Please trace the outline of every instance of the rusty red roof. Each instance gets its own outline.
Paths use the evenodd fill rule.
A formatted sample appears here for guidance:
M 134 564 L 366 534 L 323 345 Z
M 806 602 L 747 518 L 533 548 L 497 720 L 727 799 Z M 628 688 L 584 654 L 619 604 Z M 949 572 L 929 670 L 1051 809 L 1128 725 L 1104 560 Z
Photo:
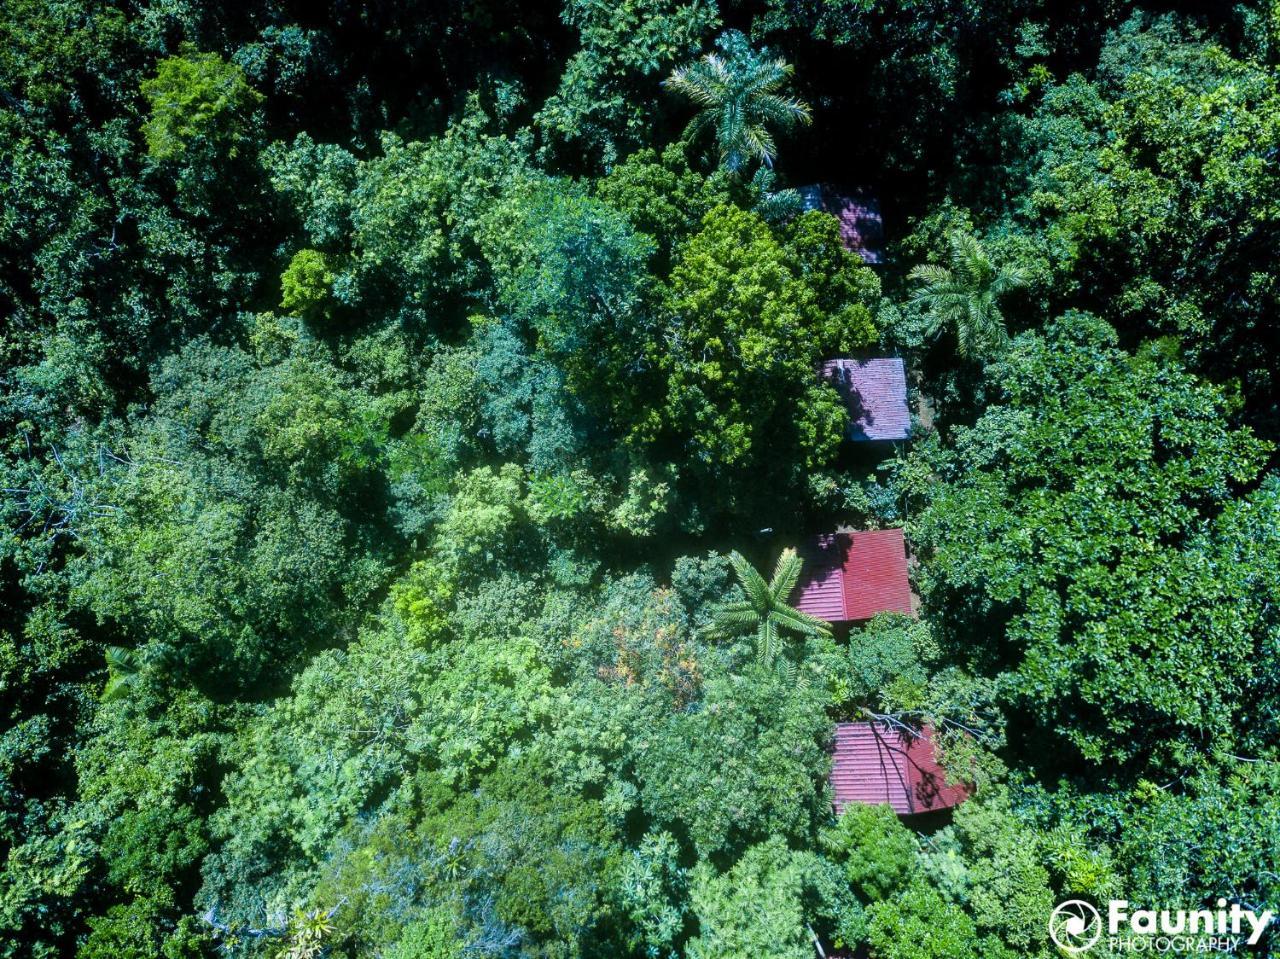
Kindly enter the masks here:
M 868 264 L 881 264 L 884 238 L 883 222 L 878 201 L 869 190 L 836 186 L 829 184 L 816 184 L 798 188 L 804 211 L 821 210 L 839 219 L 842 244 L 851 252 L 856 253 Z
M 826 534 L 814 537 L 798 549 L 804 566 L 792 600 L 796 608 L 829 622 L 862 621 L 882 612 L 912 613 L 912 598 L 909 584 L 903 530 L 897 528 L 884 530 Z
M 849 410 L 850 418 L 847 435 L 852 440 L 906 440 L 911 432 L 904 363 L 900 358 L 876 358 L 867 360 L 837 359 L 825 361 L 820 374 L 836 388 Z
M 898 815 L 909 815 L 951 808 L 967 798 L 969 791 L 964 785 L 948 785 L 945 772 L 937 761 L 931 730 L 927 727 L 917 733 L 872 722 L 836 724 L 834 765 L 830 776 L 837 814 L 849 803 L 888 804 Z

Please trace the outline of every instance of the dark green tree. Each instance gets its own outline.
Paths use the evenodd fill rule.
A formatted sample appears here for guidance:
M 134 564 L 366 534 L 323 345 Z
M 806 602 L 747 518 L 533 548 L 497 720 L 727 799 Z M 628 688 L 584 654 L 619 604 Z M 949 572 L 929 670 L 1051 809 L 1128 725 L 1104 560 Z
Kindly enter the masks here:
M 1132 357 L 1117 347 L 1115 331 L 1093 317 L 1069 315 L 1039 334 L 1021 336 L 994 371 L 1003 400 L 989 408 L 972 430 L 963 430 L 938 473 L 925 481 L 926 502 L 914 531 L 929 558 L 923 579 L 933 608 L 945 609 L 953 652 L 979 672 L 997 673 L 1005 702 L 1026 711 L 1101 773 L 1107 763 L 1131 763 L 1136 770 L 1186 769 L 1250 736 L 1252 724 L 1238 721 L 1255 695 L 1270 696 L 1270 671 L 1261 667 L 1273 625 L 1261 557 L 1273 548 L 1274 536 L 1241 535 L 1240 512 L 1268 508 L 1269 496 L 1250 507 L 1233 499 L 1241 488 L 1258 481 L 1269 446 L 1230 424 L 1223 395 L 1157 352 Z

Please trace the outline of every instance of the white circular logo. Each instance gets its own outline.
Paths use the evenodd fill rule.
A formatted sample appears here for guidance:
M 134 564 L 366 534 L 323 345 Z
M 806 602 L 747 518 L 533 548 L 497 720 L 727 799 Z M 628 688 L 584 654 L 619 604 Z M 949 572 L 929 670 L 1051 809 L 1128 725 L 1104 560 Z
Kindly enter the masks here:
M 1093 947 L 1101 936 L 1102 928 L 1101 916 L 1095 907 L 1086 901 L 1074 899 L 1062 902 L 1054 910 L 1049 919 L 1049 934 L 1054 943 L 1069 953 L 1081 953 Z

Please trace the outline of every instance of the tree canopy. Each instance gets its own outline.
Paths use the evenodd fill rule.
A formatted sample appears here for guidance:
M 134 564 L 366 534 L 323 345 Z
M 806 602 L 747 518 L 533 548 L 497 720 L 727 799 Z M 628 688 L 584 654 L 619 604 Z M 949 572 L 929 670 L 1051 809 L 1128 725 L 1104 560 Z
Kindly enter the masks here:
M 1052 959 L 1048 915 L 1065 897 L 1157 908 L 1280 910 L 1280 429 L 1276 342 L 1280 28 L 1274 3 L 999 0 L 616 0 L 203 4 L 182 0 L 4 0 L 0 24 L 0 809 L 0 959 L 806 959 Z M 800 612 L 814 533 L 905 531 L 903 611 L 833 625 Z M 934 752 L 961 804 L 923 817 L 835 798 L 837 723 L 865 723 Z M 901 362 L 909 441 L 852 439 L 881 400 L 824 377 L 868 357 Z

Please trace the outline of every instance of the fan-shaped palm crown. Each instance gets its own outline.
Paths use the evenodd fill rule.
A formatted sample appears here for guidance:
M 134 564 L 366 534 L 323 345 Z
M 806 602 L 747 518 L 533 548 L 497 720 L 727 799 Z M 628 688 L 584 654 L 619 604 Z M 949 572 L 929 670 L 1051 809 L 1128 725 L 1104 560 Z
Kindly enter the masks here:
M 785 60 L 752 50 L 745 36 L 738 31 L 730 30 L 717 41 L 718 52 L 708 53 L 693 63 L 673 71 L 663 85 L 697 103 L 699 112 L 690 124 L 690 133 L 699 134 L 710 128 L 714 133 L 722 165 L 735 172 L 752 159 L 771 167 L 777 149 L 770 127 L 786 130 L 811 121 L 810 107 L 802 101 L 780 92 L 795 71 Z
M 1026 286 L 1030 278 L 1024 269 L 1014 266 L 996 267 L 977 239 L 968 234 L 958 233 L 952 236 L 949 266 L 921 265 L 910 271 L 909 279 L 921 285 L 911 302 L 923 307 L 929 322 L 928 334 L 935 337 L 946 327 L 955 327 L 959 354 L 966 358 L 982 358 L 997 352 L 1008 340 L 1004 319 L 999 306 L 1000 299 L 1008 293 Z
M 786 601 L 798 581 L 802 563 L 794 549 L 786 549 L 780 556 L 771 580 L 767 582 L 742 555 L 735 551 L 729 556 L 744 594 L 744 599 L 723 604 L 715 610 L 710 632 L 712 636 L 726 638 L 754 631 L 757 638 L 757 656 L 766 664 L 772 663 L 779 650 L 780 630 L 785 629 L 804 635 L 830 636 L 830 628 L 825 622 L 791 607 Z
M 101 697 L 105 701 L 127 698 L 140 685 L 142 673 L 142 659 L 135 650 L 117 646 L 108 646 L 105 651 L 105 657 L 108 668 L 108 678 Z

